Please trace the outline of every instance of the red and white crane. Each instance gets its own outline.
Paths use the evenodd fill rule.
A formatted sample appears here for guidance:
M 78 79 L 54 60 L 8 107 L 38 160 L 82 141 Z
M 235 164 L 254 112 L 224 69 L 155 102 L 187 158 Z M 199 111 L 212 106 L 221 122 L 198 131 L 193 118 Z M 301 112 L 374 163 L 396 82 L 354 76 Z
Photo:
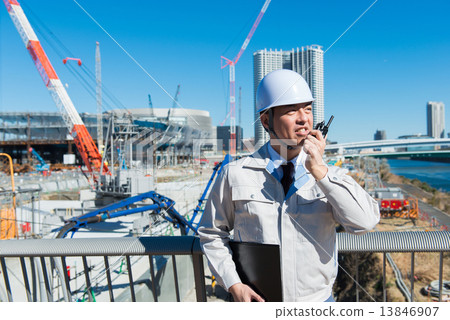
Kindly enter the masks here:
M 244 52 L 248 45 L 265 12 L 270 4 L 271 0 L 266 0 L 258 16 L 245 40 L 240 50 L 234 59 L 230 60 L 222 56 L 221 57 L 222 65 L 222 69 L 229 66 L 229 81 L 230 95 L 229 99 L 230 109 L 229 115 L 230 119 L 230 155 L 235 157 L 236 153 L 236 127 L 235 104 L 235 66 Z M 223 64 L 223 60 L 227 61 Z M 224 119 L 228 118 L 228 116 Z
M 36 67 L 59 110 L 65 123 L 66 124 L 80 154 L 89 172 L 94 175 L 95 181 L 98 174 L 108 174 L 109 170 L 105 163 L 102 166 L 102 157 L 81 118 L 74 106 L 62 83 L 58 77 L 39 41 L 35 33 L 20 5 L 17 0 L 3 0 L 9 14 L 21 37 Z

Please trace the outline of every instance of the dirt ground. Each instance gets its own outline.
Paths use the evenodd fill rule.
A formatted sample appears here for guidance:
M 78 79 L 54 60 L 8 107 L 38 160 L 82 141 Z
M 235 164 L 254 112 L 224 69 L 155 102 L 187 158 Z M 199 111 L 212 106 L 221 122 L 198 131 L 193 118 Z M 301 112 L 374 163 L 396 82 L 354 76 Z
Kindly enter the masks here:
M 439 279 L 439 271 L 440 253 L 421 253 L 414 253 L 414 301 L 420 301 L 424 302 L 429 301 L 436 300 L 434 297 L 426 296 L 421 293 L 422 288 L 430 284 L 431 281 Z M 383 218 L 377 226 L 377 231 L 430 231 L 434 230 L 430 225 L 428 221 L 397 218 Z M 391 253 L 391 256 L 403 275 L 403 279 L 408 288 L 411 289 L 411 253 Z M 388 301 L 406 301 L 396 284 L 392 267 L 387 263 L 386 269 L 387 275 L 386 283 L 387 291 Z M 443 280 L 450 280 L 450 253 L 444 253 L 443 258 Z M 383 253 L 377 253 L 380 263 L 380 270 L 382 270 Z

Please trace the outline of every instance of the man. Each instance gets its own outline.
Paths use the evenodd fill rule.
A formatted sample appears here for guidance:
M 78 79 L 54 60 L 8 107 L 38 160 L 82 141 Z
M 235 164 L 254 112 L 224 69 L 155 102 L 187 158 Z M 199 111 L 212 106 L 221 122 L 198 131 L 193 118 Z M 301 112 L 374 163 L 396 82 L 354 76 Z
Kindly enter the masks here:
M 332 287 L 337 274 L 338 265 L 335 226 L 340 223 L 349 233 L 362 234 L 372 229 L 379 221 L 378 204 L 341 168 L 326 165 L 323 160 L 325 140 L 320 131 L 313 128 L 312 103 L 314 99 L 306 82 L 299 74 L 289 70 L 278 70 L 270 73 L 259 83 L 256 99 L 261 122 L 270 135 L 270 141 L 253 154 L 225 166 L 211 191 L 199 230 L 202 248 L 209 261 L 210 269 L 220 284 L 232 294 L 235 301 L 265 301 L 248 286 L 242 283 L 236 271 L 228 243 L 232 231 L 235 241 L 280 245 L 283 294 L 284 301 L 332 301 Z

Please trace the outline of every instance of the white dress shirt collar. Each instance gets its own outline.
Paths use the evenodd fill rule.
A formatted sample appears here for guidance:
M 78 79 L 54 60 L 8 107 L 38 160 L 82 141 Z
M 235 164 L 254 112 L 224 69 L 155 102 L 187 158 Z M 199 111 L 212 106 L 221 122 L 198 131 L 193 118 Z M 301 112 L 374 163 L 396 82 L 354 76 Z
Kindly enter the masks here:
M 275 170 L 281 169 L 281 165 L 286 164 L 288 161 L 281 156 L 278 152 L 274 150 L 270 143 L 268 143 L 268 150 L 270 157 L 270 158 L 273 163 Z M 296 157 L 289 161 L 293 163 L 295 168 L 299 165 L 305 166 L 304 165 L 307 155 L 303 150 L 303 147 L 301 151 Z

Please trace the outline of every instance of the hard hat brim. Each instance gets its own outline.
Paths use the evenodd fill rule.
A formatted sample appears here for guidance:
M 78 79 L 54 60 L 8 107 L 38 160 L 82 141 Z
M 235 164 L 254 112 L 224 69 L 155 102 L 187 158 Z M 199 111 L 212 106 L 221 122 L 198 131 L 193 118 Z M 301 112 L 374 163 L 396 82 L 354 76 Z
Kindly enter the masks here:
M 297 99 L 289 99 L 291 100 L 287 100 L 279 101 L 275 102 L 269 105 L 259 109 L 257 112 L 260 113 L 269 109 L 281 106 L 292 105 L 304 103 L 311 102 L 311 103 L 315 101 L 315 99 L 309 99 L 305 100 Z

